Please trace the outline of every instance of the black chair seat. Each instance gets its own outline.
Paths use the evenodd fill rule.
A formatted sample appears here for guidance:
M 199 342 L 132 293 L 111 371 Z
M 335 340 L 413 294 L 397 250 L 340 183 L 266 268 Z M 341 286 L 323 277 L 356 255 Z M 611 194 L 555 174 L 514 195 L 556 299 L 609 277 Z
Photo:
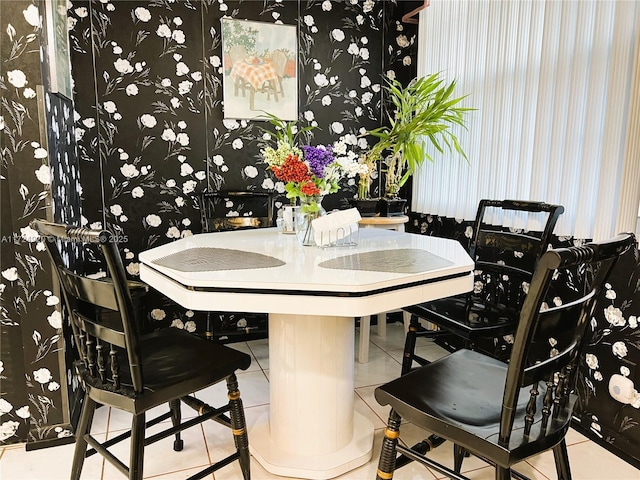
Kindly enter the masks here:
M 132 386 L 132 382 L 128 369 L 122 369 L 120 376 L 121 386 L 114 397 L 111 387 L 90 374 L 82 361 L 74 363 L 86 386 L 94 388 L 93 393 L 97 401 L 116 406 L 134 413 L 141 412 L 183 396 L 185 392 L 194 392 L 225 379 L 230 371 L 245 370 L 250 366 L 251 357 L 244 353 L 213 342 L 204 342 L 199 338 L 185 331 L 177 329 L 163 329 L 143 336 L 140 340 L 140 352 L 143 359 L 142 370 L 145 388 L 143 392 L 136 394 Z M 122 366 L 127 364 L 126 351 L 119 351 L 118 360 Z
M 515 331 L 519 313 L 505 306 L 483 304 L 476 302 L 470 302 L 468 295 L 450 297 L 403 308 L 408 312 L 434 323 L 446 331 L 470 341 L 496 336 L 511 334 Z
M 375 398 L 380 405 L 392 404 L 395 411 L 404 419 L 429 431 L 440 431 L 445 424 L 447 439 L 460 446 L 478 451 L 501 464 L 509 466 L 530 456 L 532 447 L 540 449 L 539 427 L 540 419 L 535 423 L 530 435 L 524 436 L 524 422 L 530 387 L 523 387 L 518 398 L 514 424 L 510 440 L 510 448 L 506 449 L 498 443 L 503 396 L 508 366 L 503 362 L 474 351 L 462 349 L 403 376 L 376 389 Z M 558 427 L 551 425 L 545 435 L 543 449 L 551 448 L 563 438 L 569 427 L 567 416 L 554 419 Z M 537 399 L 537 411 L 541 411 L 546 388 L 543 381 L 538 388 L 540 393 Z

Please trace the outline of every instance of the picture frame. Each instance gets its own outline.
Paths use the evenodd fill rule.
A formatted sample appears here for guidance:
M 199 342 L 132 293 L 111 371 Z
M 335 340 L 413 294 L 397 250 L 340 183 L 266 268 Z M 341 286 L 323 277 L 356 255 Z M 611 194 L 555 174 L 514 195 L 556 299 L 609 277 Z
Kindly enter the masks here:
M 67 25 L 67 0 L 44 0 L 45 12 L 45 17 L 47 37 L 47 45 L 49 84 L 50 92 L 60 94 L 72 100 L 72 86 L 69 41 Z
M 298 120 L 298 103 L 297 26 L 226 18 L 221 18 L 223 62 L 223 115 L 225 119 L 243 119 L 266 120 L 265 112 L 287 121 Z

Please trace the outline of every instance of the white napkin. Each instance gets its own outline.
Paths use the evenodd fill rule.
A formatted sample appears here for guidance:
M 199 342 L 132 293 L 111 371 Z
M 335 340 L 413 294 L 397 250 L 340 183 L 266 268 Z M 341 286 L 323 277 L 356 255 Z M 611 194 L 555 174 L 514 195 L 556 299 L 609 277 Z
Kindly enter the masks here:
M 314 237 L 317 245 L 328 245 L 337 241 L 356 232 L 358 228 L 358 222 L 362 219 L 356 207 L 351 209 L 336 211 L 312 220 L 312 225 L 314 229 Z

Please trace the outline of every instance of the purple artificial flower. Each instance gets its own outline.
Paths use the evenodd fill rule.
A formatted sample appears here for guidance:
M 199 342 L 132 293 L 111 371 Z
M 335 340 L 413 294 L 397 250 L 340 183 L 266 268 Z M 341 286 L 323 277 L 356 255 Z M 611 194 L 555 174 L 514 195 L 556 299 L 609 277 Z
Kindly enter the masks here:
M 302 146 L 304 159 L 308 164 L 312 174 L 319 178 L 324 178 L 324 171 L 325 167 L 334 161 L 333 150 L 331 146 L 326 147 L 322 146 Z

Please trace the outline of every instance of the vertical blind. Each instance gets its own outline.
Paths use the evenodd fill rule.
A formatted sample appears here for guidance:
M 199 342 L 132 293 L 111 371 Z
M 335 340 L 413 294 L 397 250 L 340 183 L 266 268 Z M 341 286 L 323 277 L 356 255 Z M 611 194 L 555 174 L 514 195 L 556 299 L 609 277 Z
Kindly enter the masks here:
M 609 237 L 621 230 L 635 230 L 636 214 L 640 200 L 640 43 L 638 32 L 640 2 L 626 0 L 519 0 L 451 0 L 434 2 L 420 13 L 418 72 L 420 76 L 438 72 L 447 80 L 457 79 L 456 96 L 467 94 L 464 105 L 476 109 L 467 116 L 467 129 L 454 129 L 468 158 L 468 162 L 455 153 L 440 154 L 426 144 L 435 161 L 426 165 L 413 177 L 412 211 L 472 220 L 481 198 L 534 200 L 564 205 L 565 210 L 554 231 L 557 235 L 597 239 Z M 526 225 L 518 225 L 518 219 L 509 219 L 513 226 L 535 229 L 537 221 L 533 219 Z

